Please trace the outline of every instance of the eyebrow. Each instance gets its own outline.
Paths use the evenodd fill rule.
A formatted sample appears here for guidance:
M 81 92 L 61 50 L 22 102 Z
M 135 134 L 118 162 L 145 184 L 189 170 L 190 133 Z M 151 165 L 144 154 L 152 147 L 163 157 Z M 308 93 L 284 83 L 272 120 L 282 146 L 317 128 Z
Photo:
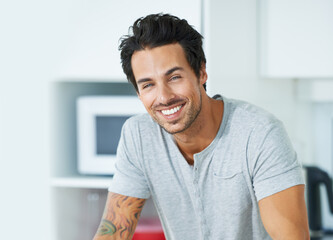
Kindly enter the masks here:
M 145 82 L 147 82 L 151 80 L 151 78 L 144 78 L 142 79 L 141 79 L 137 81 L 137 85 L 139 85 Z
M 181 67 L 176 67 L 178 66 L 174 67 L 170 69 L 167 71 L 166 70 L 165 76 L 167 76 L 171 74 L 175 71 L 179 70 L 183 70 L 183 68 Z
M 183 68 L 181 67 L 176 67 L 178 66 L 174 67 L 166 71 L 164 75 L 167 76 L 178 70 L 183 70 Z M 142 78 L 141 80 L 140 78 L 137 82 L 137 85 L 141 84 L 145 82 L 151 81 L 151 78 Z

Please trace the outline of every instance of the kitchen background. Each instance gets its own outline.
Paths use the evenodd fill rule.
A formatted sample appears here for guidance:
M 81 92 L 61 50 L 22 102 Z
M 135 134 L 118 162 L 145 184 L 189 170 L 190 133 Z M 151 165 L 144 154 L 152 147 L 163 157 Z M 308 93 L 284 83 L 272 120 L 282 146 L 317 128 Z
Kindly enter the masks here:
M 105 199 L 105 190 L 111 178 L 83 177 L 76 172 L 76 152 L 75 111 L 72 100 L 83 94 L 113 94 L 104 89 L 110 88 L 117 89 L 118 82 L 126 82 L 119 65 L 118 40 L 137 17 L 156 12 L 170 12 L 188 20 L 204 34 L 207 59 L 209 95 L 220 93 L 227 97 L 245 100 L 265 108 L 283 121 L 303 165 L 316 165 L 333 175 L 333 160 L 332 153 L 333 139 L 333 14 L 333 2 L 329 0 L 210 0 L 126 1 L 102 0 L 98 1 L 80 0 L 64 1 L 20 0 L 16 1 L 0 1 L 0 187 L 1 191 L 0 210 L 0 239 L 89 239 L 97 224 Z M 323 226 L 333 229 L 333 216 L 329 213 L 328 202 L 323 201 Z M 323 192 L 322 198 L 328 199 Z

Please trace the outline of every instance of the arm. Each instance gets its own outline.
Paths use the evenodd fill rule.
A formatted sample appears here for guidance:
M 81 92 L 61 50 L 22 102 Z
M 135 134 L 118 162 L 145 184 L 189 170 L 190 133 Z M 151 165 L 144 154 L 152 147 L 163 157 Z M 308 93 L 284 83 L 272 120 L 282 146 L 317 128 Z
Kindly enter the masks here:
M 298 185 L 293 187 L 292 187 L 285 190 L 262 199 L 259 202 L 259 208 L 262 221 L 266 230 L 270 236 L 274 239 L 281 239 L 286 240 L 290 239 L 295 240 L 306 240 L 310 239 L 309 236 L 308 222 L 305 202 L 304 197 L 304 185 Z
M 115 239 L 120 240 L 130 240 L 133 235 L 142 209 L 144 205 L 146 199 L 130 197 L 110 192 L 109 192 L 105 208 L 102 219 L 96 234 L 93 240 L 110 240 Z

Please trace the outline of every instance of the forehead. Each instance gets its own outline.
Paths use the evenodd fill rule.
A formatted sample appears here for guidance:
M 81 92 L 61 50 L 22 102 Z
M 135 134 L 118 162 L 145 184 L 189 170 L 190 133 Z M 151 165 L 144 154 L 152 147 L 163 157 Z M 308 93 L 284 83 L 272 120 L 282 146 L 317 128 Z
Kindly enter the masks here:
M 142 77 L 150 77 L 141 75 L 164 74 L 165 71 L 176 66 L 185 68 L 189 67 L 185 54 L 183 49 L 179 43 L 174 43 L 152 48 L 146 48 L 143 50 L 135 51 L 132 56 L 131 62 L 133 73 L 136 79 Z

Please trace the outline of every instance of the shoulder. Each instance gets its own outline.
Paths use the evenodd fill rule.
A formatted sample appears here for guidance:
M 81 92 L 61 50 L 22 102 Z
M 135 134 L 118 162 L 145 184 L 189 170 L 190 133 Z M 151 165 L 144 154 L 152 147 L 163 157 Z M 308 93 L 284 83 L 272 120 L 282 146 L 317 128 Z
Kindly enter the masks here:
M 155 123 L 148 113 L 141 113 L 143 114 L 138 114 L 133 116 L 126 120 L 125 124 L 133 127 L 152 126 L 156 124 Z
M 282 125 L 282 123 L 276 116 L 260 107 L 242 100 L 230 99 L 224 99 L 225 103 L 227 107 L 229 122 L 233 124 L 240 124 L 243 128 L 258 129 L 263 130 Z
M 126 120 L 122 128 L 118 148 L 118 152 L 124 151 L 128 153 L 126 154 L 131 154 L 142 155 L 142 146 L 144 146 L 142 143 L 147 139 L 152 139 L 156 130 L 155 124 L 149 115 L 145 113 L 146 114 L 139 114 L 131 117 Z
M 123 134 L 128 135 L 126 134 L 131 134 L 132 136 L 136 134 L 143 134 L 151 132 L 157 129 L 158 128 L 158 124 L 152 119 L 148 113 L 142 113 L 144 114 L 139 114 L 131 117 L 127 119 L 123 126 Z

